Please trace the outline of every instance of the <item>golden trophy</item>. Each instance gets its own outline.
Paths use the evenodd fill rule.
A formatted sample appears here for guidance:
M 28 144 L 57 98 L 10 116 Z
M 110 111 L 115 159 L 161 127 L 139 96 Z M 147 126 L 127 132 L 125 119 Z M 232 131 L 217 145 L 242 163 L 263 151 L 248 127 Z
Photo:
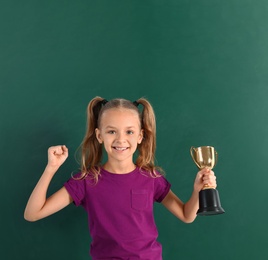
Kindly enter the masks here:
M 218 191 L 214 188 L 207 185 L 205 185 L 201 191 L 199 193 L 199 210 L 197 211 L 197 215 L 208 216 L 208 215 L 212 215 L 221 214 L 225 212 L 221 205 Z M 200 146 L 202 147 L 194 148 L 196 147 L 191 147 L 190 151 L 192 158 L 196 165 L 200 170 L 207 167 L 207 168 L 212 169 L 217 164 L 218 156 L 218 155 L 214 147 L 210 146 Z

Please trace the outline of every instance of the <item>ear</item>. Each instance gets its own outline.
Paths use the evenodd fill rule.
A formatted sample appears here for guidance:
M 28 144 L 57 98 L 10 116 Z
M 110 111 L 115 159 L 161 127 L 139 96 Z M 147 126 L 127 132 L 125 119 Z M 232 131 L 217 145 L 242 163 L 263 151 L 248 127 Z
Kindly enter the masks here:
M 99 143 L 102 144 L 103 141 L 101 137 L 100 131 L 97 127 L 95 130 L 96 137 Z
M 138 144 L 142 144 L 141 143 L 143 139 L 143 135 L 144 131 L 145 130 L 141 129 L 138 139 Z

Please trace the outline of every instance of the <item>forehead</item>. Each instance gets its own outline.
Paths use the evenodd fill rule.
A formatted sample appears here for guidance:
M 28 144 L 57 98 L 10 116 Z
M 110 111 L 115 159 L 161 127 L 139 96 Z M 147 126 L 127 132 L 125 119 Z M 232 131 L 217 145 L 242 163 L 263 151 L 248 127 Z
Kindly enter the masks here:
M 136 126 L 140 127 L 140 122 L 139 115 L 136 111 L 132 109 L 120 108 L 114 108 L 104 111 L 100 119 L 100 126 L 104 127 L 108 125 L 116 127 L 117 126 L 127 126 L 125 127 L 132 126 Z

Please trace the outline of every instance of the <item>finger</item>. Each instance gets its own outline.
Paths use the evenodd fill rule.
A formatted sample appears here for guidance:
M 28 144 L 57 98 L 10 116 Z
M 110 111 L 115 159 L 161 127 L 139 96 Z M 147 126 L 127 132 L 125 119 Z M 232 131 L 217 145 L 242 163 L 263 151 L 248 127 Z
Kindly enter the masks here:
M 204 177 L 210 174 L 210 169 L 209 168 L 205 168 L 201 170 L 197 173 L 197 179 L 202 180 L 203 180 Z
M 202 175 L 207 174 L 212 170 L 210 168 L 206 167 L 202 169 L 198 172 Z
M 57 155 L 62 155 L 67 153 L 67 147 L 65 145 L 61 145 L 57 147 L 56 152 Z
M 206 169 L 203 173 L 204 176 L 215 176 L 215 174 L 212 170 L 208 168 L 209 169 Z
M 216 183 L 216 176 L 212 175 L 207 175 L 209 176 L 204 176 L 203 179 L 203 183 L 204 185 L 208 185 L 212 187 L 216 187 L 217 186 Z
M 210 175 L 215 176 L 215 175 L 214 171 L 210 170 L 209 173 Z
M 202 180 L 202 179 L 204 175 L 202 171 L 199 171 L 196 176 L 196 180 L 198 180 L 198 181 Z
M 50 148 L 50 152 L 55 155 L 62 155 L 63 153 L 62 145 L 57 145 L 59 146 L 54 146 Z
M 61 145 L 63 146 L 61 147 L 63 152 L 63 154 L 68 154 L 68 149 L 65 145 Z
M 50 154 L 54 154 L 56 152 L 57 146 L 51 146 L 53 147 L 49 147 L 48 152 Z
M 215 172 L 209 171 L 211 172 L 207 172 L 203 174 L 203 177 L 206 177 L 211 178 L 209 177 L 213 178 L 216 177 L 214 173 Z
M 216 180 L 216 176 L 214 175 L 213 175 L 209 174 L 211 175 L 203 175 L 203 179 L 202 177 L 203 181 L 212 181 L 212 182 Z

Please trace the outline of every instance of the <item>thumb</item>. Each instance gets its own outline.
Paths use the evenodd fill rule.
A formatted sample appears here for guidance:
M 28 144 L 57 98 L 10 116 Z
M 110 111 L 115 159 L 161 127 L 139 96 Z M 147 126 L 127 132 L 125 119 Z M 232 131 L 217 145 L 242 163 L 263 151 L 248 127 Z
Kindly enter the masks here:
M 54 155 L 61 155 L 68 154 L 68 148 L 64 145 L 56 145 L 58 146 L 50 147 L 49 149 L 49 153 L 53 154 Z
M 62 152 L 63 154 L 68 153 L 68 148 L 64 145 L 61 146 Z

